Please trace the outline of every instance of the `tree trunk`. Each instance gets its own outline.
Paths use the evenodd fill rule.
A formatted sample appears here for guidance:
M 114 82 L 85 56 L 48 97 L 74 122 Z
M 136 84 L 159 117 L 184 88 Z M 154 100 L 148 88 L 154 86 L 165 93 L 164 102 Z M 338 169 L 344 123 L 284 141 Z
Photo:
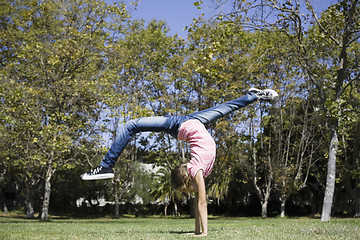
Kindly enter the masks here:
M 26 218 L 34 218 L 33 196 L 32 197 L 33 190 L 32 192 L 33 186 L 32 188 L 34 181 L 26 181 L 30 184 L 24 184 L 25 203 L 26 211 Z
M 165 218 L 167 216 L 167 212 L 168 204 L 165 203 L 164 212 Z
M 6 203 L 4 202 L 3 206 L 3 210 L 5 215 L 8 214 L 8 209 Z
M 335 186 L 336 163 L 336 159 L 338 148 L 338 138 L 337 129 L 334 127 L 332 127 L 332 134 L 329 149 L 328 166 L 327 179 L 324 198 L 322 212 L 321 220 L 322 222 L 331 220 L 330 219 L 332 206 L 334 194 Z
M 115 213 L 114 217 L 115 219 L 119 219 L 120 217 L 120 209 L 119 202 L 119 198 L 117 194 L 114 195 L 115 199 L 115 206 L 114 204 L 115 209 Z
M 260 200 L 262 210 L 261 211 L 261 217 L 263 218 L 267 218 L 267 210 L 268 200 L 270 196 L 271 190 L 272 192 L 273 173 L 271 163 L 271 159 L 272 158 L 268 157 L 268 176 L 265 176 L 265 186 L 264 184 L 263 189 L 262 191 L 258 185 L 257 170 L 257 159 L 256 150 L 254 142 L 253 136 L 255 136 L 253 124 L 253 118 L 251 118 L 250 124 L 250 128 L 249 128 L 251 133 L 252 139 L 250 142 L 250 148 L 252 151 L 252 155 L 253 165 L 252 163 L 253 170 L 252 168 L 253 174 L 253 184 L 255 188 L 257 194 Z M 263 143 L 263 139 L 261 139 L 261 149 L 264 149 Z M 271 144 L 269 147 L 269 152 L 271 152 L 270 148 Z M 261 120 L 262 118 L 262 114 L 260 118 Z
M 179 216 L 178 211 L 177 205 L 175 201 L 174 202 L 174 206 L 175 216 Z
M 53 172 L 51 165 L 50 167 L 49 165 L 46 172 L 45 181 L 45 190 L 43 202 L 41 217 L 41 220 L 46 221 L 48 220 L 48 214 L 50 197 L 51 189 L 51 179 Z
M 280 217 L 283 218 L 285 217 L 285 213 L 286 201 L 287 200 L 285 196 L 281 197 L 281 212 Z
M 265 200 L 261 202 L 262 211 L 261 212 L 261 217 L 263 218 L 267 218 L 267 211 L 268 199 L 265 199 Z
M 113 179 L 114 198 L 115 202 L 114 207 L 114 217 L 115 219 L 119 219 L 120 217 L 120 204 L 119 189 L 118 191 L 119 186 L 118 186 L 120 181 L 119 180 L 117 177 Z
M 115 219 L 119 219 L 120 217 L 120 201 L 122 197 L 121 191 L 120 188 L 120 177 L 119 172 L 116 168 L 115 170 L 115 178 L 113 178 L 113 182 L 114 196 L 115 201 L 114 208 L 114 217 Z M 114 142 L 118 136 L 117 134 L 117 130 L 120 124 L 119 117 L 114 117 L 112 136 L 112 142 Z M 118 111 L 117 109 L 116 115 L 120 115 L 119 109 Z
M 355 213 L 354 217 L 356 218 L 360 218 L 360 189 L 359 185 L 357 185 L 355 190 L 354 193 L 355 191 L 355 196 L 354 200 L 355 204 Z M 360 181 L 356 181 L 357 183 Z
M 360 196 L 356 199 L 355 200 L 355 213 L 354 217 L 356 218 L 360 218 Z
M 34 218 L 34 211 L 33 202 L 33 198 L 29 196 L 25 197 L 27 198 L 26 201 L 26 218 Z

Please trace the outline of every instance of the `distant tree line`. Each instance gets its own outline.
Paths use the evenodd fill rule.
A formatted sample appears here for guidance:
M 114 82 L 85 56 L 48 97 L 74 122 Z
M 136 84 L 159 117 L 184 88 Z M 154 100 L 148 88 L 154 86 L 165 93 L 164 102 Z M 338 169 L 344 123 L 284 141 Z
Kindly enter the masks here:
M 125 213 L 168 214 L 190 214 L 191 196 L 184 196 L 172 190 L 169 180 L 170 169 L 189 158 L 188 146 L 163 133 L 138 134 L 120 156 L 115 168 L 115 178 L 111 181 L 84 182 L 80 178 L 81 173 L 98 164 L 116 136 L 119 125 L 130 119 L 146 116 L 181 115 L 208 108 L 243 95 L 251 86 L 276 89 L 281 95 L 277 103 L 257 103 L 223 118 L 210 126 L 209 130 L 217 143 L 217 157 L 213 172 L 206 180 L 210 213 L 226 215 L 259 215 L 263 217 L 281 215 L 321 214 L 322 221 L 328 221 L 332 213 L 360 217 L 360 160 L 359 135 L 360 65 L 360 6 L 356 0 L 340 0 L 319 14 L 307 0 L 302 6 L 299 1 L 216 1 L 219 5 L 232 2 L 232 11 L 220 13 L 210 19 L 200 17 L 187 27 L 187 40 L 169 33 L 169 29 L 165 22 L 154 20 L 146 24 L 143 20 L 132 20 L 124 3 L 108 4 L 104 1 L 74 0 L 65 1 L 7 0 L 0 4 L 0 194 L 0 205 L 5 213 L 9 209 L 24 209 L 28 217 L 34 217 L 37 212 L 42 220 L 48 220 L 49 213 L 112 214 L 117 218 Z M 141 168 L 140 162 L 150 163 L 160 169 L 150 173 Z M 101 198 L 114 202 L 113 206 L 97 209 Z M 93 207 L 78 207 L 75 202 L 80 198 Z M 9 189 L 15 189 L 18 196 L 13 195 Z M 142 203 L 138 204 L 135 198 L 142 198 Z M 201 7 L 201 2 L 195 2 L 196 7 Z

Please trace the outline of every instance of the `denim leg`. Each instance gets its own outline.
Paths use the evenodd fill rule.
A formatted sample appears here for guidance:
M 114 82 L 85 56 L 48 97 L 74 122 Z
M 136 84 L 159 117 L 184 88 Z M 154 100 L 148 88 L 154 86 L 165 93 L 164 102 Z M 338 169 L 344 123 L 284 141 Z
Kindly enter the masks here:
M 100 165 L 104 167 L 113 167 L 121 153 L 123 151 L 134 134 L 147 131 L 158 132 L 163 131 L 169 133 L 176 138 L 178 129 L 183 121 L 190 119 L 197 119 L 205 125 L 218 119 L 232 112 L 248 105 L 257 100 L 257 98 L 254 93 L 249 93 L 244 96 L 239 98 L 211 108 L 184 116 L 158 117 L 146 117 L 128 121 L 121 128 L 118 136 L 105 156 Z
M 197 119 L 205 125 L 209 123 L 213 122 L 222 117 L 232 112 L 248 105 L 257 100 L 257 98 L 255 94 L 250 92 L 245 95 L 237 99 L 233 100 L 227 102 L 208 109 L 190 114 L 187 116 Z
M 113 167 L 121 153 L 125 148 L 131 139 L 136 133 L 150 131 L 154 132 L 158 132 L 163 131 L 168 132 L 168 123 L 169 117 L 143 117 L 126 122 L 121 128 L 118 136 L 113 143 L 105 156 L 100 164 L 101 166 L 106 167 Z

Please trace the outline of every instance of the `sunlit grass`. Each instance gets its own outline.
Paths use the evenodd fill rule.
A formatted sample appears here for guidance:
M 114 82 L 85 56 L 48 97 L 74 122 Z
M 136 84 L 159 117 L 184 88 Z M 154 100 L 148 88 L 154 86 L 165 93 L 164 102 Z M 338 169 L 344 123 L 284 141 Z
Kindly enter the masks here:
M 191 232 L 194 226 L 194 220 L 186 218 L 179 219 L 175 218 L 133 218 L 129 217 L 117 219 L 104 218 L 98 219 L 53 219 L 47 222 L 43 222 L 36 220 L 6 217 L 0 217 L 0 239 L 14 239 L 18 240 L 29 239 L 79 239 L 83 240 L 98 239 L 187 239 L 190 237 L 186 233 Z M 329 222 L 323 223 L 319 219 L 305 218 L 288 218 L 284 219 L 274 218 L 265 219 L 255 218 L 211 218 L 209 221 L 209 234 L 208 239 L 316 239 L 360 239 L 360 219 L 333 219 Z

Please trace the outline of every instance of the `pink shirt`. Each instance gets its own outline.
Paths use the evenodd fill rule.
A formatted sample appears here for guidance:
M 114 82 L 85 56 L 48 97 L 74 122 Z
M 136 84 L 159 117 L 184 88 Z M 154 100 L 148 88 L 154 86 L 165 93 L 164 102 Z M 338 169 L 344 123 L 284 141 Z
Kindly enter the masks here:
M 178 135 L 178 139 L 189 143 L 191 151 L 191 159 L 187 166 L 190 175 L 194 178 L 198 171 L 201 169 L 203 170 L 204 177 L 207 177 L 211 172 L 213 168 L 214 163 L 216 154 L 216 146 L 215 142 L 203 124 L 198 120 L 188 120 L 182 123 L 179 129 Z

